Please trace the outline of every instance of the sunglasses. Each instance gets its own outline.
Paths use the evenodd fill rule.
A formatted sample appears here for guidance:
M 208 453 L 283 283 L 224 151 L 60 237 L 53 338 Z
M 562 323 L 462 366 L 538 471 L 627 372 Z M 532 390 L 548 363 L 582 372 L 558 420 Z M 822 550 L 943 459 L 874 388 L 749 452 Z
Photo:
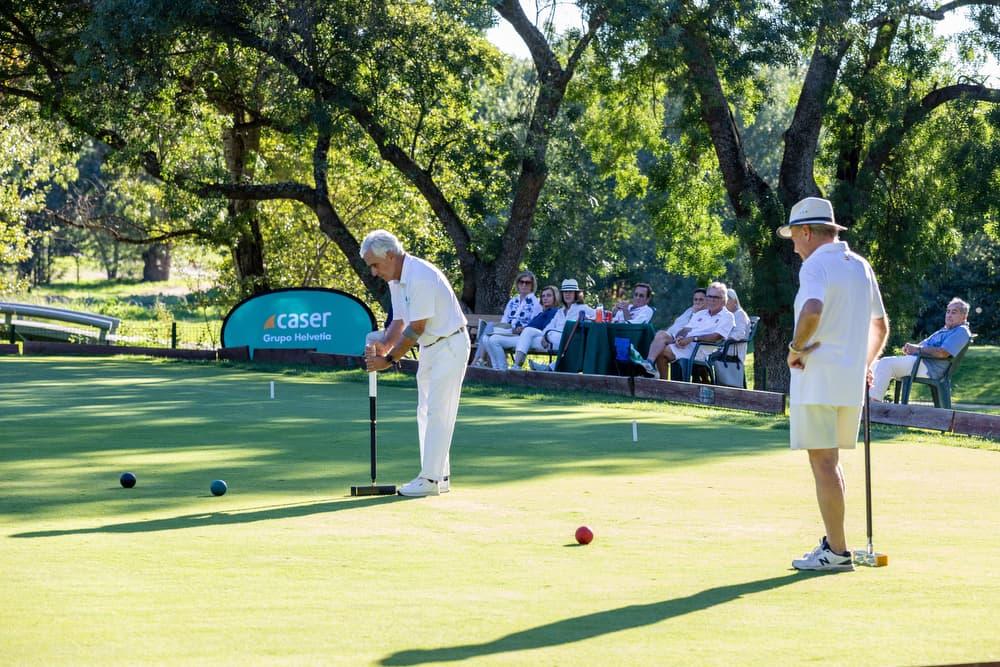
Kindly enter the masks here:
M 726 297 L 724 297 L 720 295 L 707 295 L 706 298 L 713 299 L 722 299 Z
M 530 285 L 534 282 L 529 279 L 520 279 L 522 280 L 517 280 L 518 284 L 526 284 Z

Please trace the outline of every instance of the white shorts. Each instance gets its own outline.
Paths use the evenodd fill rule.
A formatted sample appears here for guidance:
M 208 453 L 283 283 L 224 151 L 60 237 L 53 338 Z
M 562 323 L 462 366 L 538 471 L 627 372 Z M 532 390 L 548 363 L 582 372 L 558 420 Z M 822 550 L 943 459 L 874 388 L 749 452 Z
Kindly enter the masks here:
M 819 404 L 791 404 L 790 409 L 790 445 L 792 449 L 854 449 L 857 443 L 862 412 L 862 406 L 831 406 Z

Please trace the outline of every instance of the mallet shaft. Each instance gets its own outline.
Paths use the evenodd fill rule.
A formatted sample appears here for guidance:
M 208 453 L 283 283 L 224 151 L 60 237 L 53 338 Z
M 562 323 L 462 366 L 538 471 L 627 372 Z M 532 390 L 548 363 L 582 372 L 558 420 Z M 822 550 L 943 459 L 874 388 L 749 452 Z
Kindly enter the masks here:
M 372 484 L 374 487 L 376 480 L 376 460 L 377 456 L 376 435 L 377 411 L 376 405 L 377 397 L 377 373 L 371 372 L 369 375 L 369 392 L 370 414 L 370 468 Z
M 865 482 L 866 510 L 867 546 L 869 554 L 873 554 L 872 501 L 871 498 L 871 463 L 870 450 L 871 446 L 870 431 L 870 410 L 871 404 L 867 385 L 865 388 L 865 399 L 863 425 L 863 433 L 865 452 Z

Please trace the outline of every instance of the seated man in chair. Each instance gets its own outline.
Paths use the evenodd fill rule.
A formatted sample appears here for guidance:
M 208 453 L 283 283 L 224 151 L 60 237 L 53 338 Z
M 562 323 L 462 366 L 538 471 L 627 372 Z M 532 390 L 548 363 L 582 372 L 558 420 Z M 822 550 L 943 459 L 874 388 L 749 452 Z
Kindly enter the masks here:
M 613 316 L 612 322 L 625 322 L 633 324 L 639 324 L 648 323 L 652 318 L 655 311 L 650 305 L 653 295 L 651 286 L 646 283 L 637 283 L 633 289 L 633 297 L 631 301 L 619 301 L 615 306 L 612 312 Z
M 971 338 L 971 332 L 967 323 L 969 304 L 956 297 L 949 302 L 945 314 L 945 326 L 926 338 L 918 344 L 906 343 L 903 348 L 904 355 L 884 357 L 875 361 L 872 366 L 873 381 L 869 391 L 870 399 L 881 402 L 891 381 L 908 377 L 912 371 L 916 356 L 922 356 L 916 377 L 925 377 L 939 378 L 945 375 L 953 357 L 962 351 Z
M 677 360 L 690 358 L 697 343 L 716 343 L 727 338 L 734 326 L 734 314 L 726 309 L 727 289 L 726 284 L 714 281 L 707 289 L 705 299 L 706 307 L 694 314 L 686 327 L 680 331 L 675 339 L 660 350 L 655 350 L 652 344 L 648 357 L 642 364 L 647 373 L 659 378 L 664 374 L 654 365 L 658 360 L 654 354 L 663 359 L 667 365 Z M 698 359 L 707 358 L 714 348 L 704 347 L 698 350 Z

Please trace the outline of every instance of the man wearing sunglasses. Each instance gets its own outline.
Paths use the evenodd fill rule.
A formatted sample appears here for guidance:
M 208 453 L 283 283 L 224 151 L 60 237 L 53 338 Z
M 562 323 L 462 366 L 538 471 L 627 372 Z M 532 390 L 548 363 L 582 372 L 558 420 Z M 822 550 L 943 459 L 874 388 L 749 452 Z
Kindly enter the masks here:
M 691 357 L 697 343 L 706 342 L 716 342 L 726 339 L 733 328 L 735 320 L 732 312 L 725 308 L 727 287 L 723 282 L 713 282 L 707 289 L 705 299 L 707 306 L 693 315 L 687 326 L 679 332 L 677 338 L 663 348 L 661 353 L 650 346 L 650 357 L 656 352 L 666 365 L 680 359 L 687 359 Z M 658 379 L 661 375 L 655 364 L 655 358 L 647 358 L 643 364 L 644 370 Z M 715 348 L 706 346 L 699 349 L 697 359 L 705 359 Z
M 614 322 L 625 322 L 633 324 L 641 324 L 649 322 L 653 317 L 654 309 L 649 305 L 653 295 L 651 286 L 645 283 L 637 283 L 633 289 L 632 301 L 619 301 L 615 306 L 612 312 Z

